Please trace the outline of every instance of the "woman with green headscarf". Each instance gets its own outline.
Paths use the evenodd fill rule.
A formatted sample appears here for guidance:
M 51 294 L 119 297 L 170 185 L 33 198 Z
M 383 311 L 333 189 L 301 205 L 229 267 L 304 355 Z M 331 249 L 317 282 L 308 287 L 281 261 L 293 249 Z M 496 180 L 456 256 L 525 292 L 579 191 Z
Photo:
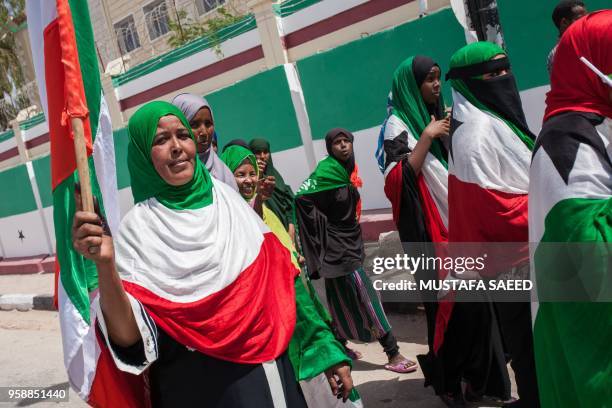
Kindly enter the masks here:
M 347 347 L 349 339 L 365 342 L 378 341 L 387 355 L 388 363 L 384 366 L 387 370 L 399 373 L 409 373 L 417 370 L 417 363 L 403 356 L 379 297 L 364 269 L 365 252 L 359 219 L 361 204 L 361 197 L 358 189 L 363 184 L 359 174 L 353 148 L 354 135 L 344 128 L 334 128 L 327 132 L 325 139 L 328 156 L 319 162 L 315 170 L 302 184 L 296 194 L 296 219 L 298 223 L 299 243 L 305 257 L 305 264 L 309 277 L 316 279 L 324 277 L 327 301 L 336 333 L 351 358 L 360 359 L 362 354 Z
M 443 118 L 444 103 L 442 98 L 439 66 L 430 57 L 416 56 L 405 59 L 395 71 L 392 86 L 392 110 L 381 131 L 377 156 L 385 177 L 385 191 L 392 204 L 393 214 L 405 252 L 413 257 L 426 256 L 443 258 L 447 256 L 448 228 L 448 194 L 447 177 L 449 118 Z M 429 353 L 418 356 L 425 378 L 425 385 L 432 385 L 436 393 L 449 406 L 460 406 L 465 399 L 460 385 L 463 378 L 467 383 L 466 396 L 467 400 L 477 400 L 484 393 L 504 398 L 504 375 L 488 368 L 494 363 L 489 358 L 492 339 L 490 332 L 492 326 L 489 308 L 479 303 L 454 302 L 454 292 L 442 295 L 435 291 L 421 291 L 427 319 Z M 449 272 L 446 268 L 434 269 L 419 268 L 415 275 L 416 281 L 445 280 Z
M 434 247 L 426 243 L 447 241 L 447 151 L 443 140 L 448 136 L 449 122 L 444 113 L 444 103 L 441 92 L 440 66 L 429 57 L 417 55 L 404 60 L 394 73 L 392 85 L 390 114 L 381 129 L 377 154 L 379 166 L 385 177 L 385 192 L 392 205 L 394 220 L 407 253 L 417 256 L 423 253 L 435 254 Z M 428 325 L 428 340 L 430 352 L 434 352 L 435 324 L 438 310 L 435 293 L 423 293 Z M 418 271 L 416 279 L 444 278 L 444 271 Z M 444 327 L 439 331 L 444 334 Z
M 448 74 L 453 92 L 451 143 L 449 166 L 449 242 L 454 243 L 470 242 L 470 252 L 489 255 L 486 268 L 478 272 L 478 279 L 512 280 L 529 278 L 528 213 L 529 168 L 535 138 L 527 125 L 515 79 L 510 69 L 510 62 L 504 50 L 496 44 L 485 42 L 476 42 L 463 47 L 452 55 Z M 529 296 L 527 292 L 523 302 L 493 302 L 507 351 L 510 356 L 520 398 L 516 406 L 538 407 L 539 403 L 533 347 Z
M 99 279 L 99 298 L 92 303 L 102 337 L 107 346 L 106 355 L 114 361 L 107 361 L 95 379 L 105 385 L 108 406 L 122 406 L 117 402 L 129 395 L 147 396 L 127 405 L 160 407 L 197 406 L 246 408 L 255 406 L 272 408 L 282 406 L 304 408 L 305 404 L 288 357 L 287 348 L 295 326 L 295 303 L 294 280 L 297 273 L 285 248 L 263 223 L 253 216 L 252 209 L 228 186 L 212 178 L 197 157 L 194 137 L 189 124 L 179 109 L 167 102 L 152 102 L 142 106 L 129 120 L 128 165 L 135 205 L 124 217 L 116 237 L 106 235 L 97 214 L 79 211 L 74 215 L 73 244 L 82 255 L 95 262 Z M 116 369 L 135 375 L 127 378 Z
M 270 176 L 274 177 L 276 184 L 270 198 L 266 201 L 266 205 L 271 209 L 281 221 L 285 228 L 293 239 L 295 234 L 295 230 L 293 217 L 295 209 L 294 196 L 290 186 L 285 183 L 283 178 L 274 165 L 272 160 L 270 144 L 266 139 L 260 138 L 255 138 L 250 141 L 249 146 L 250 150 L 254 153 L 257 159 L 257 163 L 261 177 L 265 177 Z
M 352 389 L 352 380 L 350 376 L 350 360 L 344 352 L 343 346 L 336 340 L 330 328 L 321 315 L 323 309 L 313 287 L 309 285 L 310 294 L 299 276 L 295 281 L 297 321 L 295 331 L 289 346 L 289 356 L 309 406 L 313 408 L 348 408 L 361 406 L 360 398 L 356 390 Z M 278 217 L 267 206 L 271 189 L 263 187 L 259 174 L 256 157 L 251 151 L 241 146 L 235 145 L 229 147 L 223 152 L 221 159 L 233 173 L 240 193 L 245 200 L 250 201 L 258 198 L 264 202 L 261 217 L 291 254 L 295 268 L 299 269 L 297 254 L 291 238 Z M 349 388 L 344 387 L 350 400 L 341 402 L 334 396 L 333 374 L 336 374 Z M 332 392 L 329 391 L 328 382 L 332 385 Z

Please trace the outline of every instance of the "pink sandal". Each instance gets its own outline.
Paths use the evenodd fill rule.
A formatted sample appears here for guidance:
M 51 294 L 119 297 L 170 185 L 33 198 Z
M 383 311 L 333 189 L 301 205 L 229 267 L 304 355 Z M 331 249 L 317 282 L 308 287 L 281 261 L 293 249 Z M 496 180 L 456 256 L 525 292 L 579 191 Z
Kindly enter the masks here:
M 398 373 L 409 373 L 417 371 L 417 363 L 407 359 L 405 359 L 397 363 L 392 364 L 390 363 L 385 365 L 384 368 L 387 370 Z

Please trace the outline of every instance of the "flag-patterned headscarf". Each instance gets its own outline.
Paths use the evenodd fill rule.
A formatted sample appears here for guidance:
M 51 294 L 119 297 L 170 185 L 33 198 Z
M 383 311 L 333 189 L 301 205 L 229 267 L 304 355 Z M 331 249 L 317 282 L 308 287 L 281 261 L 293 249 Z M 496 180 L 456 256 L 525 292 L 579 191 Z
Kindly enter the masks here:
M 612 10 L 603 10 L 588 15 L 573 23 L 562 36 L 555 55 L 551 81 L 551 91 L 547 94 L 545 120 L 561 112 L 571 111 L 592 112 L 608 117 L 612 117 L 612 103 L 609 98 L 610 87 L 604 84 L 602 80 L 581 61 L 579 57 L 584 57 L 606 75 L 612 74 Z

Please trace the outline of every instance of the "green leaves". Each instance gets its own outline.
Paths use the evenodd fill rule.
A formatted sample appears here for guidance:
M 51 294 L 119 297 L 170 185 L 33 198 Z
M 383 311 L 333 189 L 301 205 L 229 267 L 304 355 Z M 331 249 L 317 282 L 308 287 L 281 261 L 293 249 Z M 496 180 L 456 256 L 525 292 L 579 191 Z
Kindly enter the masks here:
M 168 44 L 173 47 L 179 47 L 192 41 L 203 37 L 207 38 L 213 50 L 219 57 L 223 56 L 220 47 L 223 38 L 218 34 L 222 29 L 238 22 L 244 18 L 244 14 L 234 14 L 223 7 L 220 7 L 215 10 L 215 15 L 201 22 L 192 20 L 184 10 L 177 11 L 175 16 L 169 23 L 169 29 L 173 32 L 169 37 Z

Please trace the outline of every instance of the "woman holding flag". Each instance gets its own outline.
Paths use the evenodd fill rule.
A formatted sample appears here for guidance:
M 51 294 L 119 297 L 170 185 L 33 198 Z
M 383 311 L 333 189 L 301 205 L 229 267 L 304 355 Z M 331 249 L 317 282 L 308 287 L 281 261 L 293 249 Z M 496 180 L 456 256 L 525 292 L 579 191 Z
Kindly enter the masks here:
M 384 368 L 399 373 L 408 373 L 416 370 L 416 363 L 402 356 L 379 298 L 363 268 L 364 252 L 359 219 L 361 208 L 360 196 L 357 189 L 362 183 L 359 177 L 352 146 L 354 137 L 347 129 L 335 128 L 327 133 L 325 140 L 329 156 L 320 162 L 314 172 L 302 185 L 296 194 L 296 207 L 300 244 L 304 254 L 309 275 L 314 278 L 324 277 L 327 297 L 335 328 L 345 343 L 349 338 L 370 343 L 374 338 L 381 344 L 390 362 Z M 359 353 L 347 348 L 352 358 L 360 358 Z
M 99 278 L 99 295 L 93 303 L 100 331 L 114 362 L 99 374 L 120 378 L 117 368 L 133 375 L 121 383 L 117 392 L 131 392 L 125 388 L 143 386 L 143 375 L 148 377 L 151 404 L 155 407 L 195 406 L 205 404 L 212 407 L 306 407 L 286 351 L 295 326 L 295 301 L 294 282 L 297 272 L 286 250 L 274 235 L 252 212 L 246 202 L 227 185 L 212 178 L 196 156 L 196 144 L 188 122 L 178 108 L 166 102 L 151 102 L 140 108 L 129 120 L 128 162 L 135 205 L 124 218 L 116 237 L 112 238 L 104 232 L 101 218 L 93 213 L 80 211 L 75 214 L 73 228 L 73 246 L 85 257 L 95 262 Z

